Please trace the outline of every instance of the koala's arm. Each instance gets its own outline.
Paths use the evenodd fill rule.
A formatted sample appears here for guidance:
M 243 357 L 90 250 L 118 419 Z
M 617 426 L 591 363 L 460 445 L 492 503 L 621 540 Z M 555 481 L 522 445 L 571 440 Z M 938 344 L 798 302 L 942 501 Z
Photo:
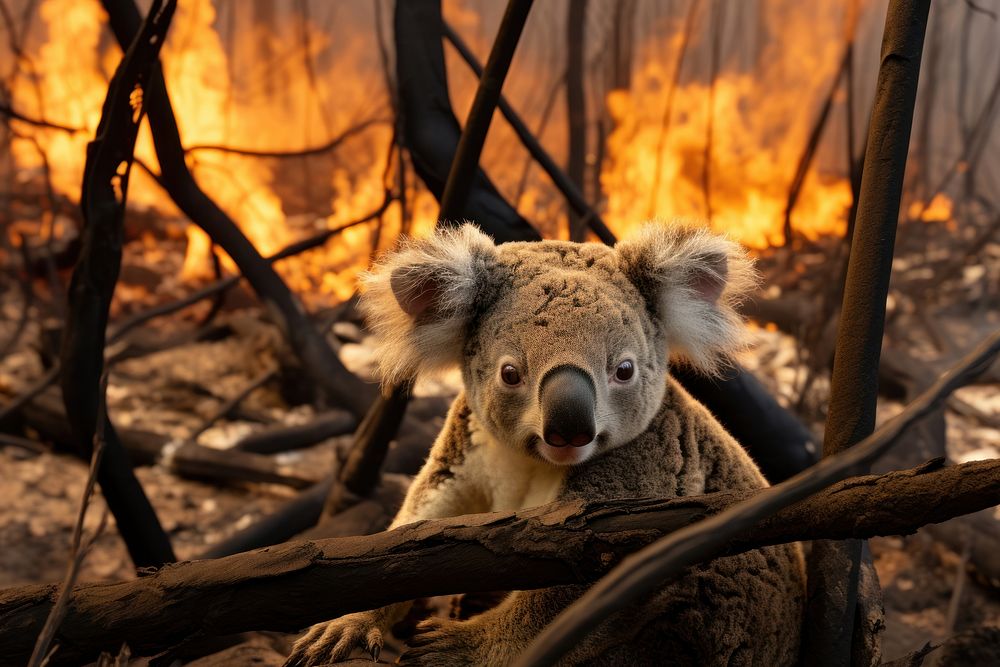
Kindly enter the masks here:
M 402 506 L 391 524 L 390 529 L 421 520 L 441 518 L 489 510 L 484 490 L 475 487 L 466 476 L 456 472 L 468 446 L 468 409 L 461 394 L 452 405 L 444 426 L 433 446 L 427 460 L 409 488 Z M 405 616 L 412 602 L 402 602 L 366 612 L 350 614 L 326 623 L 315 625 L 295 644 L 292 654 L 285 663 L 286 667 L 307 667 L 345 660 L 355 648 L 362 648 L 377 657 L 383 643 L 385 634 Z

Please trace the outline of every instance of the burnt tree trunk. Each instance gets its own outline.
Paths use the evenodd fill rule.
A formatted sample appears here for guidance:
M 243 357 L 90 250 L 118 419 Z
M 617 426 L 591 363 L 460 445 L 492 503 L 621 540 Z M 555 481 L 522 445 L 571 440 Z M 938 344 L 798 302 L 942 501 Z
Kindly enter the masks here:
M 823 450 L 824 458 L 842 452 L 870 434 L 874 430 L 878 389 L 878 373 L 895 236 L 930 0 L 909 1 L 891 0 L 888 9 L 882 47 L 882 57 L 871 120 L 837 338 L 831 382 L 831 395 Z M 809 606 L 803 641 L 803 654 L 814 656 L 818 665 L 849 665 L 854 646 L 866 643 L 866 638 L 854 635 L 862 543 L 858 541 L 837 543 L 822 541 L 815 543 L 809 563 Z
M 96 478 L 136 567 L 158 566 L 175 559 L 170 542 L 132 469 L 131 462 L 106 414 L 99 410 L 101 378 L 104 373 L 104 349 L 110 309 L 121 263 L 126 197 L 136 138 L 145 107 L 143 98 L 133 107 L 135 91 L 146 91 L 155 75 L 155 64 L 177 3 L 169 2 L 164 6 L 154 3 L 155 14 L 138 26 L 110 83 L 95 139 L 88 146 L 80 201 L 84 220 L 80 259 L 74 269 L 69 292 L 67 320 L 60 355 L 62 393 L 67 417 L 78 449 L 85 458 L 90 457 L 96 432 L 103 432 L 105 447 Z

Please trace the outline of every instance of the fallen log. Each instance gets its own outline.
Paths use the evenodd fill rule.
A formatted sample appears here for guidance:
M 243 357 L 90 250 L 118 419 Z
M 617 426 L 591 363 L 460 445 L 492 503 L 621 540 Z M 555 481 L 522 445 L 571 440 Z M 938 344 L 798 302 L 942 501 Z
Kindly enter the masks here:
M 324 440 L 351 432 L 357 424 L 357 420 L 348 412 L 341 410 L 334 410 L 320 414 L 310 422 L 289 426 L 276 426 L 253 433 L 238 441 L 233 447 L 233 451 L 261 454 L 271 454 L 305 448 L 316 444 Z
M 207 481 L 245 483 L 249 482 L 281 484 L 296 489 L 304 489 L 316 483 L 317 479 L 298 474 L 278 464 L 269 457 L 242 451 L 212 449 L 192 442 L 175 441 L 163 434 L 128 428 L 118 428 L 116 434 L 134 466 L 162 465 L 178 476 Z M 26 424 L 56 445 L 58 450 L 76 452 L 68 422 L 55 391 L 47 391 L 20 409 L 20 414 Z
M 664 535 L 727 509 L 759 492 L 730 492 L 670 500 L 640 499 L 595 502 L 575 501 L 555 503 L 514 513 L 491 513 L 420 522 L 371 536 L 292 543 L 219 559 L 172 564 L 137 580 L 108 584 L 84 584 L 74 587 L 73 602 L 56 636 L 59 647 L 50 664 L 77 664 L 93 659 L 103 650 L 116 651 L 125 641 L 136 655 L 149 654 L 190 639 L 257 630 L 291 631 L 346 613 L 419 597 L 467 592 L 539 588 L 552 585 L 590 582 L 604 574 L 624 556 Z M 728 542 L 726 553 L 736 553 L 760 546 L 797 540 L 866 538 L 879 535 L 908 534 L 923 526 L 996 505 L 1000 500 L 1000 459 L 943 467 L 939 459 L 916 469 L 847 479 L 766 518 Z M 56 584 L 18 587 L 0 591 L 0 665 L 23 664 L 57 594 Z

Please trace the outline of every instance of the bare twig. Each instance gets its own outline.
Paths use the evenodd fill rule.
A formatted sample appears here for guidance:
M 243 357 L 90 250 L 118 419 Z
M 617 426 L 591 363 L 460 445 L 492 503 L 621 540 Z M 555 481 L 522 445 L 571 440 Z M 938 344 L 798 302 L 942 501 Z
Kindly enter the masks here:
M 56 600 L 37 639 L 31 656 L 28 662 L 28 667 L 38 667 L 46 663 L 51 655 L 49 647 L 66 613 L 80 568 L 89 549 L 103 531 L 108 516 L 105 508 L 98 527 L 92 536 L 83 542 L 83 527 L 88 508 L 97 482 L 97 477 L 105 447 L 104 429 L 107 420 L 106 403 L 107 374 L 100 381 L 98 419 L 95 429 L 93 448 L 89 470 L 72 535 L 69 563 Z
M 711 15 L 714 25 L 711 26 L 712 34 L 710 58 L 709 87 L 707 105 L 707 119 L 702 168 L 702 187 L 705 209 L 705 217 L 710 221 L 713 215 L 711 183 L 715 114 L 715 94 L 718 75 L 721 62 L 723 34 L 725 27 L 725 3 L 720 0 L 712 0 L 712 6 Z
M 680 575 L 686 567 L 719 556 L 728 542 L 746 534 L 754 524 L 861 470 L 900 441 L 907 428 L 929 413 L 956 389 L 987 369 L 1000 352 L 1000 331 L 977 347 L 895 417 L 857 444 L 825 458 L 817 464 L 787 481 L 763 491 L 752 498 L 710 518 L 677 531 L 629 557 L 556 618 L 535 640 L 517 662 L 517 667 L 553 664 L 583 636 L 611 614 L 631 604 L 650 590 L 664 585 Z
M 299 158 L 323 154 L 336 149 L 347 141 L 374 126 L 388 125 L 391 121 L 381 118 L 369 118 L 354 125 L 322 144 L 316 146 L 295 150 L 269 150 L 242 148 L 211 144 L 198 144 L 187 147 L 184 152 L 191 153 L 203 151 L 221 152 L 251 157 L 272 158 Z
M 78 133 L 87 131 L 83 128 L 80 128 L 63 125 L 44 120 L 29 117 L 15 110 L 10 104 L 0 103 L 0 113 L 6 116 L 10 119 L 22 122 L 37 127 L 62 131 L 68 133 Z
M 604 244 L 612 245 L 616 242 L 616 238 L 599 215 L 589 204 L 580 189 L 557 164 L 506 99 L 501 95 L 498 102 L 499 109 L 531 156 L 539 165 L 577 213 L 587 220 L 591 229 Z M 482 67 L 472 52 L 453 28 L 444 22 L 444 31 L 446 39 L 451 43 L 476 75 L 482 78 L 483 72 Z M 544 127 L 544 121 L 553 107 L 556 96 L 553 90 L 543 115 L 543 123 L 540 127 L 539 134 Z M 565 79 L 565 72 L 559 80 Z
M 674 71 L 674 75 L 667 93 L 664 110 L 658 135 L 655 154 L 656 158 L 647 216 L 651 218 L 655 216 L 657 208 L 664 150 L 673 111 L 673 105 L 675 94 L 678 89 L 685 59 L 692 38 L 695 21 L 700 0 L 689 0 L 688 10 L 684 25 L 682 38 Z
M 47 447 L 41 443 L 30 439 L 3 433 L 0 433 L 0 447 L 14 447 L 29 451 L 36 454 L 40 454 L 49 451 Z
M 784 245 L 792 244 L 793 232 L 791 217 L 817 150 L 831 112 L 836 95 L 842 80 L 849 82 L 848 76 L 852 69 L 854 43 L 857 20 L 857 12 L 853 3 L 848 10 L 844 52 L 840 65 L 833 77 L 831 84 L 809 136 L 797 166 L 796 171 L 790 186 L 784 214 Z M 848 108 L 848 141 L 850 157 L 849 166 L 853 174 L 853 125 L 852 112 Z
M 206 286 L 179 300 L 151 308 L 131 316 L 118 324 L 109 336 L 108 343 L 114 343 L 120 340 L 130 331 L 150 320 L 176 312 L 217 294 L 229 290 L 242 280 L 243 276 L 232 276 Z M 321 246 L 345 230 L 369 222 L 385 211 L 393 200 L 388 196 L 378 208 L 362 217 L 334 228 L 326 230 L 302 240 L 293 243 L 266 259 L 269 263 L 276 262 Z M 136 163 L 141 167 L 145 167 L 142 162 L 137 160 Z
M 252 393 L 277 376 L 277 369 L 272 368 L 262 373 L 221 405 L 212 415 L 207 418 L 194 430 L 188 436 L 189 442 L 195 442 L 198 437 L 218 421 L 225 418 L 245 399 Z
M 57 364 L 33 384 L 0 410 L 0 424 L 3 424 L 6 419 L 14 414 L 22 407 L 33 399 L 54 383 L 59 378 L 60 372 L 60 366 Z

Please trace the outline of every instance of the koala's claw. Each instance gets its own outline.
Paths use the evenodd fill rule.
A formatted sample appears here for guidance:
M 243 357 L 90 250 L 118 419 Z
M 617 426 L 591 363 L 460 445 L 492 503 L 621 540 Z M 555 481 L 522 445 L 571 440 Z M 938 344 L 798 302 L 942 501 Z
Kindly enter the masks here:
M 370 614 L 362 613 L 349 615 L 326 623 L 315 625 L 301 638 L 295 644 L 283 667 L 316 667 L 345 660 L 355 648 L 364 648 L 377 662 L 384 642 L 381 628 Z
M 399 660 L 400 664 L 410 667 L 428 667 L 432 666 L 451 667 L 480 664 L 475 655 L 477 644 L 467 631 L 469 623 L 432 618 L 420 623 L 417 628 L 418 633 L 409 640 L 407 648 Z

